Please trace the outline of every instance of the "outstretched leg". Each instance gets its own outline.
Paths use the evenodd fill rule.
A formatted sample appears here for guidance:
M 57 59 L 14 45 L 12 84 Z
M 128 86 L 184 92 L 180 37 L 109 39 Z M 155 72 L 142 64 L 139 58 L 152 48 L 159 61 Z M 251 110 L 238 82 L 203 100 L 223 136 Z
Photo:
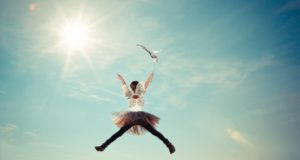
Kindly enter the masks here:
M 175 148 L 169 140 L 167 139 L 159 132 L 154 128 L 147 122 L 140 124 L 151 133 L 160 139 L 168 148 L 170 152 L 170 154 L 174 153 L 175 152 Z
M 111 143 L 124 134 L 127 130 L 131 128 L 134 124 L 129 124 L 127 125 L 126 125 L 120 128 L 120 130 L 113 135 L 100 146 L 96 146 L 95 149 L 98 151 L 102 151 Z

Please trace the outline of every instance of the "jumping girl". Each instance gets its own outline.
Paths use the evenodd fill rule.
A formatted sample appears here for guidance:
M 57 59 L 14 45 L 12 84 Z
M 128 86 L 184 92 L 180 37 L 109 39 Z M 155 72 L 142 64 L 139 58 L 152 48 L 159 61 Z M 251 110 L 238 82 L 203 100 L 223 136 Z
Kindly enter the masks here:
M 149 113 L 142 111 L 144 105 L 144 101 L 143 97 L 149 85 L 153 78 L 153 72 L 148 77 L 145 83 L 143 83 L 136 81 L 132 81 L 129 88 L 127 85 L 123 77 L 119 73 L 116 78 L 121 81 L 122 87 L 124 94 L 129 100 L 129 111 L 117 112 L 113 113 L 113 121 L 120 130 L 118 131 L 107 140 L 100 146 L 96 146 L 95 149 L 98 151 L 103 151 L 108 145 L 121 136 L 127 131 L 130 133 L 137 135 L 141 135 L 146 131 L 148 131 L 158 138 L 168 147 L 170 154 L 175 153 L 175 148 L 169 140 L 165 138 L 162 134 L 155 129 L 159 121 L 159 117 Z

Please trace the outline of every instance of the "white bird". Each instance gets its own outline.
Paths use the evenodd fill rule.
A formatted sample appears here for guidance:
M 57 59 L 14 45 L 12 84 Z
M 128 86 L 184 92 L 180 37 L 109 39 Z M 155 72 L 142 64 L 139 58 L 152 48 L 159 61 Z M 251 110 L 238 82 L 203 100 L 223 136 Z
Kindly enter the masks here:
M 148 50 L 145 46 L 138 44 L 136 45 L 139 46 L 143 48 L 146 52 L 148 52 L 152 59 L 154 59 L 156 63 L 158 62 L 158 58 L 156 54 L 157 53 L 159 52 L 153 51 Z

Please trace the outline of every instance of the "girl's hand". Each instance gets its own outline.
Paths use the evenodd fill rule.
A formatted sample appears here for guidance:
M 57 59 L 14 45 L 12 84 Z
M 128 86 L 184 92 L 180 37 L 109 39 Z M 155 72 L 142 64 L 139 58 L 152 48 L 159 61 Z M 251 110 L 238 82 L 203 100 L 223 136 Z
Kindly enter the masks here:
M 120 80 L 123 80 L 123 77 L 119 74 L 118 73 L 116 78 Z
M 149 81 L 152 82 L 154 74 L 152 71 L 151 74 L 149 76 Z
M 117 79 L 119 79 L 123 85 L 126 85 L 126 83 L 123 77 L 119 74 L 117 74 Z

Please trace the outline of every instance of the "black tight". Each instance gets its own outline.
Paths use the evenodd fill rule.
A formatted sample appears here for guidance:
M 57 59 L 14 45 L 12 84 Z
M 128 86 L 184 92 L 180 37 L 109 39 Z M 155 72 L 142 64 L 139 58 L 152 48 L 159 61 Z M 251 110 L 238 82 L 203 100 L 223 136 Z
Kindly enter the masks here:
M 124 126 L 107 140 L 100 146 L 103 150 L 111 143 L 121 136 L 128 130 L 133 126 L 136 125 L 140 125 L 150 132 L 152 134 L 157 137 L 170 149 L 170 147 L 173 147 L 175 151 L 175 149 L 174 146 L 170 143 L 168 139 L 166 139 L 163 135 L 150 125 L 147 121 L 143 120 L 138 120 Z

